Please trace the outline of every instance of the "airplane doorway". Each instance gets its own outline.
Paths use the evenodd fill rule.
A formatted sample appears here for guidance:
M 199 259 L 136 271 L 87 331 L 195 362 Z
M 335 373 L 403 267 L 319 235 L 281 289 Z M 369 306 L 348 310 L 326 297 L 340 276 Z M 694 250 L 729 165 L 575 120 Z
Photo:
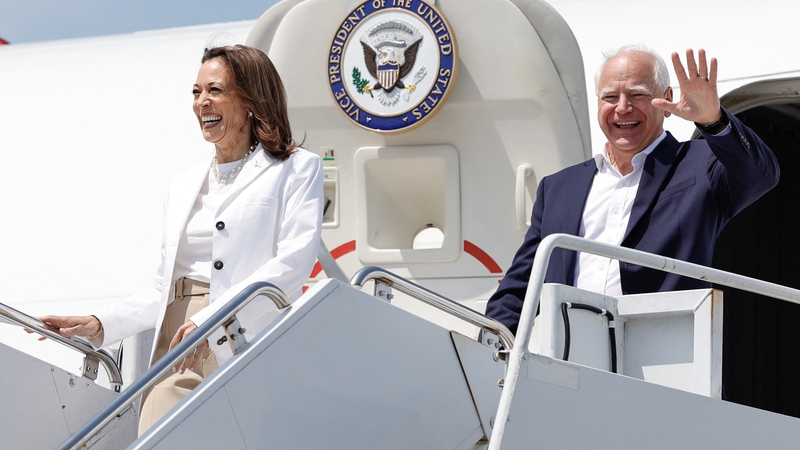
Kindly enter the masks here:
M 734 111 L 739 118 L 759 135 L 775 153 L 781 169 L 781 180 L 775 188 L 730 221 L 718 240 L 714 257 L 714 267 L 795 288 L 800 288 L 800 240 L 797 223 L 800 216 L 800 177 L 795 176 L 800 164 L 800 103 L 787 103 L 785 99 L 776 104 L 764 104 L 762 96 L 761 105 L 743 111 L 723 99 L 723 105 Z M 764 297 L 731 288 L 724 288 L 723 351 L 723 382 L 725 398 L 730 401 L 800 418 L 800 309 L 800 305 Z

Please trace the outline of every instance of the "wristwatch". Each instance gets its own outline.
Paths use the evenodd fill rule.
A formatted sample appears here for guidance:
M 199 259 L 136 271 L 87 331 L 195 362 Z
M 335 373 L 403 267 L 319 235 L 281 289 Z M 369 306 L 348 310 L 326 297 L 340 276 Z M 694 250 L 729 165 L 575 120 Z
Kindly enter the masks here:
M 718 134 L 724 130 L 730 123 L 730 119 L 724 111 L 721 111 L 721 115 L 720 119 L 713 123 L 706 126 L 700 124 L 695 121 L 695 125 L 703 132 L 712 135 Z

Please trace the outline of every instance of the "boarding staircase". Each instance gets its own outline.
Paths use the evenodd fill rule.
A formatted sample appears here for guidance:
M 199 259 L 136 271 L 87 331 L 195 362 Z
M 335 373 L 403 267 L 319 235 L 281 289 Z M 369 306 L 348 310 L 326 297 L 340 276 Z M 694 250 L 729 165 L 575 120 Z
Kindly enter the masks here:
M 197 448 L 464 448 L 790 448 L 800 441 L 800 420 L 719 400 L 721 299 L 719 291 L 708 290 L 612 298 L 542 282 L 551 250 L 556 247 L 590 252 L 798 302 L 799 291 L 678 261 L 563 235 L 545 238 L 539 247 L 516 341 L 501 324 L 379 268 L 365 268 L 348 283 L 333 279 L 320 281 L 295 303 L 284 306 L 281 291 L 265 282 L 250 287 L 121 393 L 58 448 L 131 448 L 142 449 Z M 122 444 L 104 442 L 99 438 L 125 426 L 119 423 L 136 399 L 163 370 L 167 370 L 221 325 L 236 354 L 140 439 Z M 408 295 L 472 324 L 483 334 L 479 340 L 456 333 L 392 305 L 394 295 Z M 250 299 L 265 294 L 282 306 L 283 314 L 255 337 L 245 337 L 234 315 Z M 532 324 L 541 297 L 540 324 Z M 534 329 L 539 340 L 530 344 Z M 569 327 L 569 355 L 565 355 Z M 559 314 L 566 302 L 567 315 Z M 372 294 L 361 288 L 372 285 Z
M 2 400 L 0 404 L 0 448 L 29 449 L 53 449 L 78 430 L 100 410 L 115 399 L 124 380 L 116 361 L 105 350 L 96 351 L 86 342 L 78 338 L 68 339 L 42 326 L 41 322 L 9 306 L 0 304 L 0 322 L 21 326 L 32 330 L 83 355 L 80 373 L 74 374 L 0 342 L 0 359 L 3 368 L 0 372 L 0 385 L 2 389 Z M 136 438 L 137 415 L 134 407 L 128 404 L 109 420 L 108 426 L 88 439 L 87 446 L 91 448 L 124 448 Z M 99 373 L 104 373 L 108 380 L 109 389 L 96 383 Z

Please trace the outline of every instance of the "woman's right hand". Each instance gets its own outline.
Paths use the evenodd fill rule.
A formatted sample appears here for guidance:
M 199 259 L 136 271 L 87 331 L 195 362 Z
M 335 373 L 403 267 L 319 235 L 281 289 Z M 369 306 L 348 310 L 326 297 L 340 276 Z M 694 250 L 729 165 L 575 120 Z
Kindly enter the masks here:
M 94 315 L 84 316 L 53 316 L 49 315 L 38 318 L 43 324 L 52 331 L 59 333 L 63 336 L 68 338 L 74 336 L 96 337 L 102 330 L 102 324 Z M 39 340 L 47 339 L 43 336 Z

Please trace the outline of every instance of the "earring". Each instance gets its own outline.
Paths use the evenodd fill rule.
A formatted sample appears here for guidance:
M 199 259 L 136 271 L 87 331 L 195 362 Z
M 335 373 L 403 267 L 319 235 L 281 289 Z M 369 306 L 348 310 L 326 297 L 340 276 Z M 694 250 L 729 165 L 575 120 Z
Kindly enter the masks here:
M 248 117 L 251 118 L 253 117 L 253 115 L 252 111 L 249 111 L 248 113 Z

